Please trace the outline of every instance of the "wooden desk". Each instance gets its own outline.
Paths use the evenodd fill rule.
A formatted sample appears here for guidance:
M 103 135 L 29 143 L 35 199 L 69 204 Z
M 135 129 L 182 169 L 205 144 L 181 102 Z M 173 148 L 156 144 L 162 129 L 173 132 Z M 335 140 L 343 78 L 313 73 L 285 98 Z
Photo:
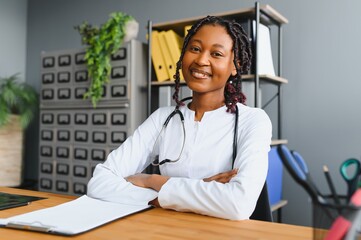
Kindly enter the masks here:
M 237 221 L 226 220 L 189 213 L 182 213 L 174 211 L 155 208 L 120 219 L 85 233 L 71 237 L 60 236 L 28 231 L 0 228 L 0 239 L 14 240 L 70 239 L 98 240 L 107 239 L 164 239 L 251 239 L 275 239 L 279 240 L 302 239 L 312 239 L 312 229 L 307 227 L 251 220 Z M 35 201 L 27 206 L 14 208 L 0 211 L 0 218 L 7 218 L 19 214 L 57 205 L 75 199 L 72 196 L 60 195 L 49 193 L 24 190 L 0 187 L 0 192 L 45 197 L 48 199 Z

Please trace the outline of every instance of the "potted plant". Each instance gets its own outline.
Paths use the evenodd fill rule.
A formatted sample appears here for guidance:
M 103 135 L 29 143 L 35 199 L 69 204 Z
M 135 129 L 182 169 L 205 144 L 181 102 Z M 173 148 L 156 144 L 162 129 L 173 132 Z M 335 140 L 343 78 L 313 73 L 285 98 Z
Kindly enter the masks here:
M 19 81 L 18 73 L 9 77 L 0 78 L 0 186 L 18 186 L 22 183 L 23 139 L 23 133 L 30 123 L 38 106 L 38 94 L 32 87 L 23 82 Z
M 92 25 L 85 21 L 84 23 L 74 28 L 81 34 L 82 42 L 86 47 L 85 61 L 88 69 L 88 73 L 91 78 L 91 84 L 88 91 L 84 96 L 86 98 L 90 98 L 94 107 L 96 107 L 97 103 L 101 98 L 103 94 L 103 88 L 104 84 L 108 83 L 111 70 L 111 55 L 115 53 L 122 45 L 124 43 L 132 39 L 137 37 L 139 26 L 138 22 L 130 15 L 120 12 L 111 13 L 107 22 L 100 27 Z

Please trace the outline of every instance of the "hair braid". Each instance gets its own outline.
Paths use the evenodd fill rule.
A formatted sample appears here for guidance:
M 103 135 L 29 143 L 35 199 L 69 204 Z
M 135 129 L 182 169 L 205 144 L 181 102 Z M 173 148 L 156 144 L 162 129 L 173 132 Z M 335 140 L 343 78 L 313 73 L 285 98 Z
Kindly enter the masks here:
M 176 65 L 176 74 L 174 75 L 175 81 L 175 91 L 173 95 L 173 98 L 178 106 L 182 106 L 185 104 L 184 103 L 180 101 L 179 97 L 180 81 L 180 76 L 179 71 L 181 70 L 182 66 L 182 62 L 185 51 L 190 39 L 192 38 L 192 37 L 197 31 L 200 27 L 204 25 L 204 23 L 208 21 L 208 17 L 210 17 L 208 16 L 205 18 L 201 19 L 192 26 L 191 29 L 189 29 L 187 34 L 184 40 L 182 49 L 180 57 Z

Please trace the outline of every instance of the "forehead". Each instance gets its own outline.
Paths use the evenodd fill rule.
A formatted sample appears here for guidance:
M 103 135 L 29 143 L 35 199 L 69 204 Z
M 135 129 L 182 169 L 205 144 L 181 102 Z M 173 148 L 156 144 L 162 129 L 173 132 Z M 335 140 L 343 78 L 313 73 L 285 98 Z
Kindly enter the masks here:
M 202 42 L 202 44 L 217 45 L 221 45 L 225 48 L 231 50 L 233 45 L 233 41 L 231 37 L 227 31 L 224 26 L 218 25 L 202 25 L 198 30 L 191 39 L 191 41 L 194 40 L 198 40 Z

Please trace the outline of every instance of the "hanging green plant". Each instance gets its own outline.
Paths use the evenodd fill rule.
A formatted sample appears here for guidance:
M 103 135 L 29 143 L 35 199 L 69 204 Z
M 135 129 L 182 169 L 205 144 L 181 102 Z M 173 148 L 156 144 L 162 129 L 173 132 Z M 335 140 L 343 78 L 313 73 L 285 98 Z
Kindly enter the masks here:
M 80 25 L 74 27 L 80 34 L 82 38 L 82 44 L 86 45 L 85 59 L 88 70 L 89 77 L 91 78 L 91 84 L 87 92 L 85 93 L 84 98 L 91 98 L 94 108 L 103 95 L 103 87 L 107 82 L 108 84 L 111 71 L 111 55 L 115 53 L 120 48 L 122 44 L 136 37 L 138 33 L 138 24 L 132 16 L 119 12 L 111 13 L 107 22 L 100 27 L 92 25 L 85 21 Z

